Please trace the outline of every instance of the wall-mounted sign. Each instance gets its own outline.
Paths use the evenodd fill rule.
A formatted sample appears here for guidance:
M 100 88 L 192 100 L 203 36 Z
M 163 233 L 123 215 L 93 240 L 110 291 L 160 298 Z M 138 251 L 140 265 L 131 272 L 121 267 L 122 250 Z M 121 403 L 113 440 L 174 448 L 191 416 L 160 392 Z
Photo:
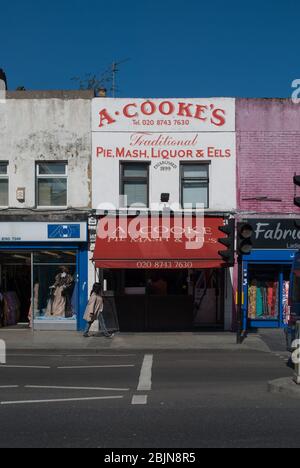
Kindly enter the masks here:
M 59 242 L 70 242 L 74 241 L 83 242 L 87 241 L 87 223 L 54 223 L 32 222 L 2 222 L 0 225 L 0 242 Z
M 156 132 L 185 131 L 196 132 L 215 131 L 220 132 L 235 131 L 235 100 L 230 98 L 157 99 L 120 99 L 96 98 L 93 102 L 93 132 L 133 132 L 144 131 L 148 127 L 149 130 Z
M 294 219 L 250 219 L 246 221 L 252 226 L 254 231 L 253 240 L 253 249 L 300 249 L 300 230 L 296 228 L 295 221 Z
M 49 225 L 48 226 L 48 238 L 51 239 L 80 239 L 80 224 L 53 224 Z
M 210 164 L 209 175 L 210 184 L 209 189 L 210 209 L 218 211 L 229 211 L 236 208 L 236 149 L 235 126 L 235 99 L 230 98 L 190 99 L 124 99 L 94 98 L 92 111 L 93 145 L 92 171 L 93 175 L 93 208 L 98 209 L 100 204 L 111 204 L 119 209 L 120 181 L 120 164 L 126 162 L 144 162 L 149 164 L 149 203 L 156 204 L 160 202 L 160 195 L 167 190 L 170 195 L 170 204 L 180 204 L 180 165 L 184 163 L 197 162 Z

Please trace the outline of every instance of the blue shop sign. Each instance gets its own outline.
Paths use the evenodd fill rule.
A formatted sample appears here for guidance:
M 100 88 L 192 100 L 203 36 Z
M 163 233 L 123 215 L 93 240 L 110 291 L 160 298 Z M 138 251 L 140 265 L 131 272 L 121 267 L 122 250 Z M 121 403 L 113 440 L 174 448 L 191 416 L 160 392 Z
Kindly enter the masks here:
M 48 225 L 48 239 L 80 239 L 80 224 L 50 224 L 52 225 Z

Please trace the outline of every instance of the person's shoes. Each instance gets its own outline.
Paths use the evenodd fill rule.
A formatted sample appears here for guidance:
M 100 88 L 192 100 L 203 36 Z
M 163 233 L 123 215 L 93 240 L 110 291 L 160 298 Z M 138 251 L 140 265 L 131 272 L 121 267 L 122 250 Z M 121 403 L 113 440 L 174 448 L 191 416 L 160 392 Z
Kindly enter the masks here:
M 106 336 L 107 338 L 112 339 L 114 337 L 114 333 L 111 334 Z
M 83 337 L 88 338 L 90 337 L 89 332 L 85 332 L 83 335 Z

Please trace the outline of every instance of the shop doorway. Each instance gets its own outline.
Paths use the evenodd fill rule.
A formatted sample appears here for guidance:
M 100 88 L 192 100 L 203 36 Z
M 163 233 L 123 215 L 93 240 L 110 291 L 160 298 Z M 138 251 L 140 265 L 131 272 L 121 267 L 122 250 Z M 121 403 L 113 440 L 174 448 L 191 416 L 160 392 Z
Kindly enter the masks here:
M 0 290 L 1 296 L 0 319 L 0 323 L 2 327 L 22 325 L 29 325 L 29 319 L 28 319 L 31 301 L 31 254 L 27 252 L 16 252 L 5 252 L 1 253 L 0 264 Z
M 0 256 L 0 327 L 30 326 L 39 329 L 57 330 L 77 329 L 78 303 L 78 286 L 79 280 L 77 254 L 76 250 L 58 250 L 46 249 L 33 251 L 32 250 L 1 250 Z
M 194 331 L 198 329 L 224 328 L 224 271 L 220 269 L 194 270 L 129 270 L 104 270 L 100 276 L 105 280 L 106 288 L 114 293 L 120 330 L 126 332 L 161 332 L 184 331 Z

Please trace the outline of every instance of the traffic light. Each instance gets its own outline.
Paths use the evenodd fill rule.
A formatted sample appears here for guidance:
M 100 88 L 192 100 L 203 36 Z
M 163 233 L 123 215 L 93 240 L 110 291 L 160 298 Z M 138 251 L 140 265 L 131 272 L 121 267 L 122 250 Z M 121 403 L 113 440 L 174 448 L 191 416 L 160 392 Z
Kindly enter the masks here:
M 233 265 L 234 265 L 234 260 L 235 260 L 234 256 L 235 236 L 235 220 L 233 219 L 229 219 L 228 224 L 219 227 L 219 230 L 227 235 L 227 237 L 223 237 L 218 239 L 218 242 L 222 244 L 227 247 L 227 249 L 218 251 L 219 255 L 221 256 L 228 266 Z
M 300 175 L 295 175 L 293 181 L 294 179 L 294 183 L 296 186 L 300 186 Z M 298 207 L 300 207 L 300 197 L 295 196 L 294 200 L 294 204 Z
M 249 255 L 251 252 L 253 247 L 252 238 L 254 231 L 252 226 L 248 223 L 238 223 L 237 234 L 237 249 L 238 255 Z

